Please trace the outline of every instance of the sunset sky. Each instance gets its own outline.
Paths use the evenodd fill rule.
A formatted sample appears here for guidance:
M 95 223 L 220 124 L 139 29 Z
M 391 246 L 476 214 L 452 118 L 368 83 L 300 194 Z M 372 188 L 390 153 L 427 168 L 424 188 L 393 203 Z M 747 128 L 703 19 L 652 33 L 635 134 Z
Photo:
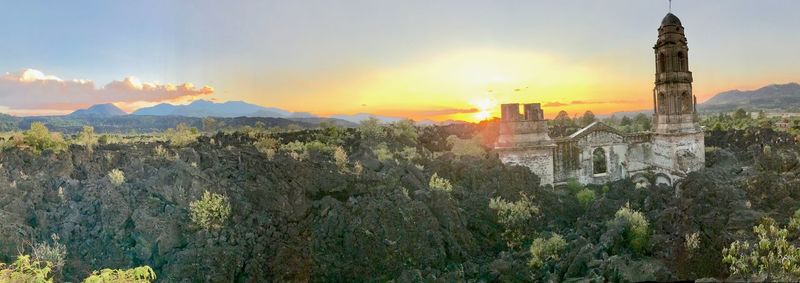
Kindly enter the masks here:
M 0 112 L 22 115 L 65 113 L 96 103 L 115 103 L 127 111 L 161 102 L 185 103 L 199 98 L 220 101 L 241 100 L 256 104 L 324 115 L 364 113 L 437 120 L 452 119 L 474 120 L 499 112 L 499 102 L 542 102 L 548 117 L 563 109 L 575 114 L 588 110 L 601 114 L 617 111 L 650 109 L 654 66 L 652 49 L 660 22 L 667 12 L 667 0 L 561 1 L 382 1 L 366 0 L 330 1 L 146 1 L 12 1 L 0 8 Z M 800 81 L 800 16 L 800 0 L 736 0 L 702 1 L 674 0 L 673 11 L 684 24 L 689 42 L 690 68 L 695 78 L 694 91 L 700 102 L 721 91 L 732 89 L 753 89 L 768 84 Z

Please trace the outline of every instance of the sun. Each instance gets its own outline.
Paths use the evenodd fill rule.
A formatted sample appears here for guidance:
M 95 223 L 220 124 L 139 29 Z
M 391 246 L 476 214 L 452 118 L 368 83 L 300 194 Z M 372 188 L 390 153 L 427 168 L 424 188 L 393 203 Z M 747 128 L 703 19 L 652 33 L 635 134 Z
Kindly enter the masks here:
M 474 106 L 477 111 L 473 115 L 474 120 L 479 122 L 485 120 L 492 118 L 492 112 L 496 106 L 497 102 L 490 98 L 481 98 L 470 101 L 470 104 Z

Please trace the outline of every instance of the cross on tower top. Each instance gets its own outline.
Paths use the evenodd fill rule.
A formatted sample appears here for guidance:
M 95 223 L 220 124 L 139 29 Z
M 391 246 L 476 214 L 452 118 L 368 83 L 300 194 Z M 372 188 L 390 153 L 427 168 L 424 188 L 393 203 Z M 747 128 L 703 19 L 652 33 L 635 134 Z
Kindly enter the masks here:
M 669 11 L 671 14 L 671 6 L 672 0 L 669 0 Z

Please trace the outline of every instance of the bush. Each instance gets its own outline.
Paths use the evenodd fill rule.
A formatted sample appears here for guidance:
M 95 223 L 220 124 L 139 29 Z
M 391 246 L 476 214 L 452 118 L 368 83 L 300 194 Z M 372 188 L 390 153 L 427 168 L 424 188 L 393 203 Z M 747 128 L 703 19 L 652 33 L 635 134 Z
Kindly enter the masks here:
M 94 135 L 94 131 L 93 127 L 89 126 L 84 126 L 82 132 L 78 135 L 77 140 L 77 144 L 81 145 L 87 148 L 87 150 L 91 152 L 98 143 L 98 138 Z
M 335 149 L 335 150 L 333 155 L 335 163 L 338 168 L 343 171 L 345 170 L 347 165 L 348 159 L 346 151 L 340 146 Z
M 800 249 L 787 241 L 788 231 L 778 227 L 773 219 L 767 218 L 753 228 L 753 232 L 757 237 L 757 241 L 751 242 L 736 241 L 722 251 L 723 262 L 729 265 L 731 277 L 737 279 L 763 281 L 767 282 L 776 281 L 795 282 L 800 280 Z
M 118 186 L 122 185 L 125 181 L 125 179 L 124 172 L 118 169 L 113 169 L 107 175 L 109 180 L 114 186 Z
M 55 234 L 51 235 L 52 244 L 45 242 L 35 244 L 32 248 L 32 257 L 34 261 L 50 263 L 54 273 L 60 273 L 65 263 L 66 253 L 66 246 L 60 243 L 59 242 L 59 237 Z
M 195 128 L 191 127 L 184 123 L 180 123 L 174 128 L 167 129 L 164 134 L 171 144 L 177 146 L 183 146 L 187 145 L 196 140 L 199 135 L 199 131 Z
M 262 137 L 257 140 L 254 144 L 255 148 L 260 152 L 266 155 L 268 160 L 273 160 L 274 156 L 279 145 L 279 142 L 275 139 L 268 137 Z
M 416 126 L 413 120 L 407 119 L 403 119 L 405 120 L 398 121 L 392 124 L 391 128 L 392 136 L 399 140 L 401 143 L 408 144 L 416 144 L 419 136 Z
M 37 154 L 45 150 L 51 150 L 54 152 L 60 152 L 66 149 L 66 144 L 60 133 L 51 133 L 43 123 L 39 122 L 33 122 L 30 129 L 23 133 L 23 144 L 29 147 Z
M 563 251 L 566 249 L 567 245 L 566 241 L 558 234 L 553 234 L 550 238 L 546 239 L 542 238 L 536 238 L 530 247 L 531 259 L 528 264 L 532 269 L 538 269 L 542 267 L 547 263 L 553 261 L 558 261 Z
M 156 274 L 153 269 L 148 266 L 142 266 L 126 270 L 114 269 L 103 269 L 99 271 L 94 271 L 89 277 L 84 280 L 84 283 L 94 283 L 117 282 L 150 282 L 156 279 Z
M 434 173 L 431 178 L 429 182 L 429 188 L 432 190 L 437 191 L 450 192 L 454 189 L 453 188 L 449 180 L 439 177 L 437 173 Z
M 50 264 L 46 262 L 31 260 L 30 256 L 26 255 L 19 255 L 14 263 L 10 265 L 6 265 L 0 262 L 0 282 L 53 282 L 52 276 L 50 274 L 51 271 Z
M 290 154 L 294 159 L 298 160 L 302 160 L 308 158 L 308 152 L 305 143 L 298 141 L 294 141 L 286 144 L 281 145 L 281 150 L 286 152 Z
M 393 161 L 394 159 L 394 154 L 393 154 L 385 143 L 382 143 L 377 145 L 375 149 L 373 149 L 373 152 L 376 156 L 378 160 L 384 163 L 389 161 Z
M 583 189 L 576 194 L 576 197 L 580 204 L 584 207 L 586 207 L 595 200 L 596 196 L 595 192 L 593 190 L 586 188 Z
M 378 141 L 386 137 L 386 133 L 383 126 L 380 125 L 380 120 L 374 117 L 369 118 L 360 122 L 360 126 L 358 127 L 358 131 L 363 139 L 368 143 L 373 143 Z
M 203 196 L 200 200 L 194 201 L 190 203 L 190 215 L 192 222 L 204 229 L 209 230 L 218 229 L 223 227 L 225 222 L 231 213 L 231 208 L 227 199 L 221 195 L 205 191 Z
M 581 191 L 586 187 L 574 178 L 571 178 L 567 180 L 566 184 L 566 188 L 569 193 L 573 195 L 575 195 Z
M 624 238 L 625 242 L 630 249 L 636 253 L 641 254 L 645 251 L 649 243 L 649 223 L 642 213 L 634 210 L 627 205 L 621 208 L 615 213 L 615 217 L 611 225 L 616 224 L 624 226 Z
M 507 242 L 508 246 L 512 248 L 520 246 L 525 239 L 526 231 L 529 227 L 528 222 L 534 215 L 538 214 L 539 210 L 527 196 L 522 194 L 520 199 L 514 202 L 506 201 L 500 197 L 490 198 L 489 208 L 496 211 L 497 217 L 497 221 L 505 227 L 503 235 Z

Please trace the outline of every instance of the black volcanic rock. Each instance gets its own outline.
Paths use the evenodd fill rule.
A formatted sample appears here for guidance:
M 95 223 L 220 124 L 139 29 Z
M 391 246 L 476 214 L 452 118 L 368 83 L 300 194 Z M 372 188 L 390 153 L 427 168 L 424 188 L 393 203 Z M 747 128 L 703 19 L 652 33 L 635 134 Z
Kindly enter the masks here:
M 90 107 L 86 109 L 80 109 L 73 112 L 68 116 L 75 117 L 109 117 L 116 116 L 127 115 L 127 113 L 116 106 L 110 103 L 104 104 L 97 104 Z

